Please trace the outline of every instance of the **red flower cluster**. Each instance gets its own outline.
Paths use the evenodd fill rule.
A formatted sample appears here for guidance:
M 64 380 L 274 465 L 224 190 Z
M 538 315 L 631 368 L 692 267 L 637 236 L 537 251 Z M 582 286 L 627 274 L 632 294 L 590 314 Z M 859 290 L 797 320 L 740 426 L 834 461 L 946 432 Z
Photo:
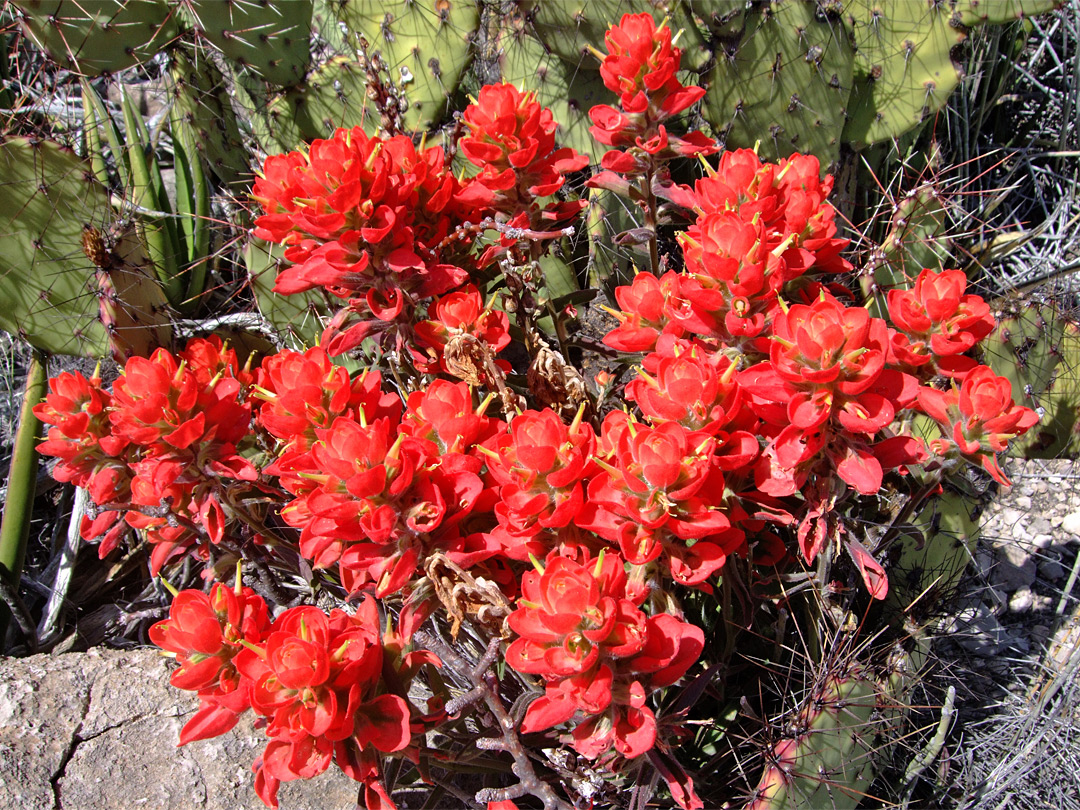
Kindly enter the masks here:
M 462 155 L 481 171 L 460 195 L 462 200 L 482 205 L 515 227 L 538 227 L 567 219 L 577 214 L 584 205 L 583 201 L 550 203 L 542 209 L 536 204 L 535 199 L 553 195 L 563 186 L 566 174 L 581 170 L 588 165 L 588 158 L 567 147 L 556 148 L 555 139 L 557 125 L 550 111 L 539 104 L 534 93 L 523 93 L 510 83 L 483 86 L 476 101 L 465 109 L 463 120 L 471 133 L 458 143 Z
M 274 290 L 285 295 L 322 287 L 349 302 L 335 322 L 331 350 L 335 355 L 355 346 L 376 326 L 371 321 L 393 322 L 419 298 L 444 292 L 466 281 L 469 274 L 457 264 L 453 252 L 443 255 L 443 241 L 464 218 L 455 199 L 462 186 L 445 166 L 445 155 L 440 147 L 418 151 L 405 135 L 384 140 L 368 136 L 361 128 L 339 129 L 330 140 L 314 140 L 307 154 L 296 152 L 268 157 L 252 194 L 267 212 L 256 220 L 256 236 L 287 245 L 285 258 L 294 264 L 281 272 Z M 345 328 L 354 315 L 360 320 Z
M 316 607 L 291 607 L 270 624 L 265 602 L 247 587 L 231 590 L 217 583 L 209 596 L 199 591 L 183 591 L 174 599 L 169 618 L 152 626 L 151 640 L 176 656 L 181 665 L 172 676 L 173 686 L 198 692 L 202 706 L 181 732 L 181 744 L 217 736 L 231 729 L 249 707 L 264 719 L 269 743 L 254 765 L 256 791 L 266 805 L 277 808 L 277 793 L 281 782 L 317 776 L 334 761 L 348 775 L 364 784 L 369 808 L 393 806 L 381 781 L 380 753 L 395 753 L 407 748 L 427 718 L 414 711 L 404 696 L 390 692 L 383 678 L 385 664 L 405 677 L 396 679 L 405 686 L 420 664 L 440 662 L 429 653 L 385 654 L 378 632 L 380 621 L 375 601 L 368 596 L 354 616 L 335 609 L 328 615 Z
M 1010 484 L 997 462 L 996 453 L 1006 451 L 1009 440 L 1025 432 L 1039 422 L 1039 417 L 1033 410 L 1014 404 L 1012 397 L 1012 386 L 1008 379 L 998 376 L 987 366 L 977 366 L 964 375 L 960 388 L 943 391 L 930 387 L 920 388 L 918 395 L 920 408 L 943 428 L 943 438 L 931 442 L 931 448 L 940 455 L 946 455 L 954 450 L 967 459 L 984 467 L 994 479 L 1005 485 Z
M 522 577 L 522 595 L 508 622 L 518 637 L 506 651 L 507 664 L 520 671 L 545 677 L 546 694 L 531 703 L 522 723 L 522 732 L 537 732 L 569 721 L 579 713 L 584 716 L 572 732 L 572 745 L 583 755 L 595 759 L 613 747 L 622 757 L 633 758 L 653 748 L 657 731 L 656 718 L 645 699 L 653 690 L 677 682 L 703 650 L 704 636 L 701 630 L 666 613 L 648 617 L 639 608 L 645 594 L 630 598 L 622 560 L 615 554 L 601 554 L 596 560 L 583 552 L 578 560 L 552 552 L 545 563 Z
M 965 293 L 967 281 L 965 274 L 959 270 L 935 272 L 925 268 L 920 274 L 912 288 L 907 290 L 890 290 L 887 297 L 889 315 L 898 330 L 891 333 L 890 361 L 909 368 L 926 379 L 938 373 L 959 377 L 975 366 L 974 360 L 963 355 L 991 333 L 995 323 L 987 303 L 977 295 Z
M 238 452 L 237 445 L 250 435 L 251 407 L 245 396 L 252 374 L 240 368 L 234 350 L 224 348 L 220 337 L 192 340 L 178 358 L 160 348 L 149 359 L 133 357 L 127 363 L 110 396 L 101 391 L 99 378 L 87 381 L 76 372 L 53 381 L 46 401 L 34 409 L 41 421 L 54 425 L 39 451 L 62 458 L 61 475 L 87 489 L 97 507 L 105 507 L 94 520 L 84 519 L 81 533 L 88 541 L 105 535 L 98 552 L 103 556 L 114 548 L 122 533 L 121 511 L 128 527 L 144 530 L 147 540 L 154 545 L 150 567 L 155 574 L 169 558 L 193 546 L 221 541 L 226 526 L 225 489 L 231 481 L 253 482 L 259 471 Z
M 582 210 L 585 201 L 554 201 L 542 206 L 536 200 L 554 193 L 562 187 L 566 173 L 586 167 L 588 158 L 555 145 L 556 123 L 534 98 L 506 84 L 485 87 L 463 116 L 471 134 L 460 141 L 461 152 L 482 170 L 471 181 L 458 180 L 446 165 L 445 151 L 439 146 L 418 150 L 405 135 L 384 139 L 369 136 L 359 127 L 337 130 L 331 139 L 313 141 L 308 151 L 268 157 L 252 194 L 266 212 L 256 220 L 255 236 L 288 246 L 284 257 L 293 264 L 280 272 L 274 291 L 287 295 L 322 288 L 345 301 L 324 335 L 324 346 L 335 356 L 355 347 L 368 335 L 392 340 L 395 351 L 413 343 L 412 320 L 420 300 L 453 290 L 528 233 L 531 240 L 528 259 L 536 259 L 545 251 L 544 240 L 562 235 L 562 228 Z M 503 234 L 500 244 L 472 255 L 478 224 L 489 223 Z
M 820 179 L 815 158 L 797 156 L 772 165 L 743 150 L 723 155 L 718 171 L 695 185 L 697 220 L 681 237 L 686 269 L 659 278 L 644 272 L 616 291 L 619 325 L 605 337 L 605 344 L 622 351 L 650 351 L 627 391 L 653 427 L 636 426 L 624 415 L 609 416 L 601 442 L 610 478 L 591 482 L 581 525 L 616 543 L 632 564 L 655 558 L 663 547 L 675 579 L 688 585 L 703 582 L 734 551 L 745 549 L 744 540 L 775 546 L 769 522 L 796 522 L 803 558 L 813 560 L 830 536 L 843 544 L 875 597 L 888 592 L 884 568 L 835 520 L 836 478 L 864 496 L 879 492 L 886 470 L 901 471 L 930 457 L 921 440 L 892 431 L 901 411 L 921 408 L 939 422 L 950 437 L 932 444 L 938 454 L 957 452 L 1002 479 L 994 454 L 1038 420 L 1031 411 L 1013 405 L 1007 382 L 992 382 L 965 353 L 990 333 L 994 322 L 983 299 L 967 293 L 961 271 L 922 272 L 912 290 L 891 292 L 887 302 L 897 329 L 838 298 L 844 289 L 816 280 L 850 268 L 839 255 L 846 241 L 837 237 L 833 209 L 825 201 L 833 179 Z M 960 391 L 946 393 L 927 385 L 939 373 L 961 381 Z
M 602 56 L 600 73 L 606 87 L 619 95 L 619 109 L 606 105 L 594 106 L 590 111 L 592 136 L 600 143 L 615 147 L 604 156 L 601 164 L 604 169 L 628 175 L 641 174 L 652 161 L 664 161 L 679 156 L 707 155 L 717 151 L 716 142 L 698 131 L 680 137 L 668 131 L 666 123 L 698 101 L 705 93 L 704 88 L 683 86 L 677 77 L 681 59 L 681 50 L 673 46 L 671 30 L 664 25 L 658 28 L 650 13 L 625 14 L 618 26 L 611 26 L 605 37 L 608 54 Z
M 610 764 L 649 753 L 684 808 L 702 805 L 664 745 L 653 693 L 682 679 L 704 650 L 704 631 L 685 621 L 674 598 L 686 586 L 705 592 L 734 555 L 760 567 L 786 564 L 789 544 L 809 563 L 827 548 L 844 549 L 874 597 L 885 597 L 889 579 L 874 553 L 846 531 L 842 515 L 915 463 L 971 461 L 1005 482 L 995 455 L 1038 418 L 1013 402 L 1009 383 L 968 356 L 995 326 L 988 308 L 958 271 L 922 272 L 911 289 L 888 294 L 889 321 L 869 315 L 836 280 L 849 269 L 817 159 L 800 155 L 769 164 L 748 149 L 729 153 L 693 189 L 672 184 L 663 163 L 679 155 L 710 154 L 716 143 L 698 133 L 678 138 L 666 126 L 703 95 L 677 79 L 681 55 L 668 28 L 641 14 L 625 16 L 607 35 L 601 75 L 620 105 L 592 109 L 593 135 L 613 148 L 591 186 L 616 189 L 642 204 L 652 236 L 663 212 L 683 209 L 682 270 L 654 266 L 615 291 L 618 324 L 603 340 L 616 351 L 644 353 L 625 397 L 635 407 L 587 421 L 587 402 L 567 424 L 556 410 L 516 410 L 500 353 L 511 341 L 508 316 L 485 302 L 480 284 L 499 255 L 519 267 L 536 261 L 585 203 L 549 199 L 587 159 L 556 144 L 557 125 L 534 97 L 506 84 L 483 88 L 463 116 L 468 132 L 457 144 L 476 175 L 454 177 L 442 148 L 418 149 L 405 137 L 381 139 L 352 128 L 300 151 L 268 158 L 253 194 L 265 209 L 255 233 L 288 247 L 276 290 L 286 295 L 321 288 L 344 300 L 319 347 L 270 355 L 249 371 L 218 338 L 193 340 L 176 356 L 165 350 L 130 360 L 111 393 L 95 378 L 63 373 L 34 413 L 52 426 L 40 450 L 58 458 L 55 477 L 86 487 L 98 508 L 82 529 L 107 554 L 127 526 L 140 530 L 153 546 L 152 572 L 184 551 L 267 541 L 264 554 L 299 554 L 351 595 L 364 594 L 356 615 L 294 606 L 271 622 L 265 602 L 246 587 L 182 592 L 150 638 L 179 660 L 173 684 L 199 693 L 200 709 L 180 734 L 182 743 L 224 733 L 251 707 L 270 740 L 254 767 L 259 796 L 273 806 L 281 782 L 318 775 L 334 763 L 364 786 L 368 808 L 393 806 L 380 777 L 382 754 L 417 756 L 423 733 L 443 720 L 439 687 L 426 715 L 408 702 L 409 682 L 435 656 L 407 651 L 411 631 L 442 601 L 458 627 L 473 604 L 451 604 L 459 591 L 435 574 L 448 561 L 502 606 L 515 599 L 506 663 L 544 681 L 544 693 L 528 706 L 521 729 L 533 735 L 561 726 L 579 754 Z M 406 398 L 385 391 L 379 371 L 351 374 L 330 358 L 376 335 L 397 360 L 427 375 Z M 504 419 L 485 414 L 495 396 L 445 378 L 482 353 L 485 362 L 468 379 L 501 389 Z M 943 434 L 928 447 L 900 427 L 914 411 L 931 417 Z M 392 598 L 400 629 L 381 635 L 377 599 Z M 280 508 L 244 513 L 250 499 Z
M 170 679 L 174 687 L 199 693 L 200 708 L 181 730 L 180 744 L 221 735 L 233 728 L 250 704 L 251 683 L 242 676 L 233 661 L 246 644 L 261 644 L 269 633 L 270 623 L 266 602 L 248 587 L 229 588 L 215 581 L 209 595 L 200 591 L 186 590 L 178 594 L 171 605 L 169 619 L 157 623 L 149 629 L 150 641 L 175 656 L 179 666 Z

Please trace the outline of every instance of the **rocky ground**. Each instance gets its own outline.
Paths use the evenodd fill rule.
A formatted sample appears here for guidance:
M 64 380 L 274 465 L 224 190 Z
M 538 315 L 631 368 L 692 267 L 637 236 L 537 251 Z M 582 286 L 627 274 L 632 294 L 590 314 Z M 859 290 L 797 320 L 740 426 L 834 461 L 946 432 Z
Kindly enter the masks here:
M 939 770 L 939 778 L 951 785 L 944 793 L 955 807 L 979 810 L 994 808 L 1080 808 L 1080 697 L 1080 588 L 1075 588 L 1080 561 L 1080 466 L 1071 460 L 1013 461 L 1006 468 L 1015 486 L 1002 490 L 983 512 L 981 535 L 967 588 L 936 649 L 941 667 L 940 686 L 955 685 L 957 716 Z

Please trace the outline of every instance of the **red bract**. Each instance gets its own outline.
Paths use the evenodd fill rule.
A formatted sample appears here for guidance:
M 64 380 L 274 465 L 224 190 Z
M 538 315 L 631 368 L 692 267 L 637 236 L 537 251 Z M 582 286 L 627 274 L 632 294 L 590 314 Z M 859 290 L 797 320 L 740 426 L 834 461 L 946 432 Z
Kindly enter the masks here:
M 552 409 L 541 411 L 525 411 L 512 419 L 508 432 L 497 439 L 493 450 L 486 449 L 489 473 L 499 488 L 495 510 L 507 555 L 514 559 L 526 559 L 531 550 L 526 542 L 545 530 L 566 526 L 577 517 L 583 502 L 583 480 L 589 470 L 588 464 L 595 446 L 595 436 L 591 426 L 581 421 L 581 410 L 570 426 L 565 425 Z
M 160 348 L 149 358 L 130 358 L 110 397 L 100 391 L 100 381 L 81 383 L 78 378 L 65 378 L 53 396 L 39 411 L 46 421 L 59 420 L 65 428 L 54 428 L 41 451 L 61 456 L 60 474 L 86 487 L 96 505 L 131 505 L 124 518 L 129 526 L 146 531 L 146 539 L 154 545 L 150 565 L 153 574 L 174 554 L 206 540 L 221 542 L 227 522 L 219 491 L 223 480 L 249 482 L 257 479 L 257 469 L 238 452 L 237 444 L 250 434 L 250 408 L 245 389 L 252 379 L 250 373 L 240 368 L 234 351 L 225 347 L 219 337 L 191 340 L 177 358 Z M 122 531 L 117 511 L 106 511 L 82 522 L 83 537 L 93 539 L 106 533 L 98 552 L 106 555 L 118 541 Z M 76 442 L 61 437 L 80 428 L 86 432 Z M 78 407 L 79 412 L 66 416 L 60 411 Z
M 437 458 L 430 442 L 400 434 L 387 418 L 365 425 L 340 417 L 328 429 L 316 431 L 318 439 L 307 453 L 291 456 L 275 465 L 283 486 L 298 497 L 281 510 L 284 520 L 300 530 L 300 551 L 320 569 L 340 564 L 343 585 L 353 592 L 369 582 L 375 582 L 377 597 L 396 592 L 405 585 L 433 547 L 446 549 L 462 541 L 452 528 L 468 514 L 483 489 L 477 460 L 456 453 Z
M 943 455 L 955 447 L 961 455 L 984 467 L 1001 484 L 1009 483 L 997 462 L 995 454 L 1006 450 L 1010 440 L 1024 433 L 1040 421 L 1036 411 L 1015 404 L 1012 397 L 1012 386 L 1007 378 L 997 376 L 988 366 L 978 366 L 966 375 L 959 390 L 954 388 L 946 392 L 924 386 L 919 391 L 918 403 L 921 409 L 942 426 L 944 437 L 931 443 L 932 449 Z
M 175 657 L 180 666 L 172 674 L 170 683 L 177 688 L 198 692 L 201 703 L 199 711 L 185 725 L 180 734 L 180 744 L 224 734 L 235 725 L 241 713 L 248 708 L 250 684 L 244 684 L 232 660 L 246 643 L 260 644 L 270 630 L 267 606 L 262 598 L 246 587 L 231 589 L 220 583 L 214 583 L 209 595 L 200 591 L 186 590 L 178 594 L 171 605 L 169 618 L 153 625 L 149 632 L 150 641 Z
M 316 438 L 315 429 L 328 428 L 339 415 L 370 422 L 386 417 L 395 422 L 401 417 L 402 405 L 399 396 L 381 391 L 382 378 L 379 372 L 365 372 L 352 379 L 345 368 L 334 365 L 323 348 L 316 346 L 302 354 L 287 350 L 266 358 L 258 370 L 258 396 L 264 401 L 257 413 L 258 421 L 270 434 L 284 442 L 287 450 L 300 452 L 308 450 Z
M 437 378 L 432 384 L 422 391 L 412 392 L 407 401 L 407 412 L 401 427 L 401 432 L 433 443 L 438 450 L 432 455 L 444 455 L 448 453 L 468 453 L 477 445 L 493 437 L 500 428 L 505 428 L 505 423 L 482 414 L 490 399 L 477 408 L 473 409 L 472 398 L 468 385 L 463 382 L 453 383 Z
M 606 86 L 619 96 L 619 110 L 604 104 L 590 109 L 590 132 L 599 143 L 615 147 L 604 156 L 601 163 L 603 169 L 629 176 L 649 176 L 666 161 L 679 157 L 713 154 L 718 149 L 716 141 L 697 131 L 679 137 L 668 130 L 666 123 L 699 100 L 706 91 L 696 86 L 684 87 L 676 77 L 682 52 L 672 45 L 672 33 L 666 25 L 657 28 L 651 14 L 643 13 L 635 15 L 625 14 L 618 25 L 610 28 L 605 37 L 607 54 L 602 56 L 601 76 Z M 599 176 L 589 183 L 596 187 L 617 188 L 608 176 Z
M 734 378 L 737 366 L 721 354 L 707 356 L 703 348 L 692 345 L 667 356 L 656 353 L 650 354 L 645 360 L 637 379 L 626 386 L 626 397 L 637 403 L 645 415 L 655 422 L 676 421 L 689 430 L 704 430 L 713 434 L 730 421 L 740 405 L 740 393 Z
M 468 241 L 445 239 L 464 219 L 454 200 L 461 186 L 446 166 L 441 147 L 418 151 L 407 136 L 384 139 L 370 137 L 360 128 L 337 130 L 332 139 L 312 141 L 308 154 L 295 153 L 267 158 L 263 177 L 256 180 L 253 195 L 267 213 L 256 220 L 256 236 L 288 246 L 284 257 L 294 265 L 280 272 L 275 289 L 285 295 L 322 287 L 349 301 L 332 323 L 327 347 L 335 355 L 353 347 L 374 328 L 385 331 L 415 298 L 438 294 L 466 282 L 468 273 L 456 263 L 454 251 L 462 254 L 469 249 Z
M 593 670 L 601 659 L 627 657 L 640 651 L 646 640 L 646 618 L 634 602 L 625 597 L 626 581 L 622 560 L 615 554 L 606 554 L 596 560 L 586 559 L 581 563 L 552 553 L 543 569 L 524 573 L 518 609 L 508 619 L 510 626 L 520 637 L 511 644 L 506 653 L 507 662 L 518 671 L 561 678 Z M 544 704 L 540 702 L 532 712 L 534 716 L 543 709 Z M 611 697 L 600 696 L 601 702 Z
M 586 505 L 577 524 L 618 545 L 626 559 L 634 565 L 645 565 L 665 554 L 674 580 L 689 585 L 699 585 L 725 564 L 726 555 L 741 544 L 742 534 L 732 529 L 729 519 L 719 508 L 724 499 L 723 475 L 712 460 L 717 440 L 705 432 L 690 432 L 674 421 L 651 427 L 631 421 L 624 412 L 613 412 L 605 419 L 601 443 L 604 459 L 599 461 L 604 471 L 590 480 Z
M 383 665 L 383 649 L 378 635 L 379 617 L 374 601 L 368 596 L 354 617 L 335 609 L 328 616 L 317 608 L 304 606 L 287 610 L 274 622 L 263 645 L 251 645 L 236 657 L 236 668 L 252 683 L 251 708 L 268 719 L 266 733 L 272 739 L 255 766 L 257 791 L 266 805 L 277 807 L 276 792 L 281 781 L 318 776 L 335 758 L 343 771 L 371 787 L 378 779 L 377 761 L 371 762 L 372 751 L 391 752 L 403 750 L 411 740 L 409 705 L 396 694 L 379 694 Z
M 934 271 L 924 268 L 910 290 L 890 290 L 887 297 L 890 318 L 900 331 L 892 335 L 891 348 L 897 362 L 914 367 L 922 366 L 933 361 L 947 373 L 958 371 L 957 362 L 961 361 L 959 368 L 961 374 L 974 365 L 973 361 L 962 362 L 957 356 L 972 348 L 993 330 L 995 323 L 988 305 L 979 295 L 965 294 L 967 277 L 961 270 Z
M 519 606 L 507 621 L 518 636 L 506 651 L 507 664 L 522 672 L 542 675 L 547 682 L 545 694 L 531 703 L 522 723 L 522 732 L 531 733 L 570 721 L 580 713 L 586 717 L 573 730 L 573 746 L 583 755 L 594 759 L 613 747 L 630 759 L 649 751 L 656 739 L 656 718 L 645 704 L 647 690 L 675 683 L 700 654 L 704 637 L 701 631 L 666 614 L 647 618 L 638 607 L 639 599 L 630 599 L 622 560 L 616 555 L 602 553 L 596 560 L 585 554 L 579 561 L 551 552 L 544 566 L 524 575 Z
M 577 171 L 588 165 L 588 158 L 569 148 L 555 149 L 555 134 L 557 126 L 549 109 L 541 107 L 534 93 L 523 93 L 510 83 L 481 87 L 477 100 L 466 108 L 463 119 L 471 134 L 459 140 L 459 148 L 470 162 L 482 169 L 474 181 L 491 192 L 491 207 L 508 214 L 516 214 L 523 199 L 519 193 L 523 191 L 529 196 L 541 197 L 553 194 L 563 185 L 566 173 Z
M 818 159 L 811 155 L 794 155 L 775 164 L 762 161 L 752 149 L 724 152 L 715 172 L 697 181 L 695 191 L 698 207 L 706 219 L 710 214 L 733 213 L 742 221 L 759 225 L 764 250 L 784 259 L 784 275 L 775 279 L 772 289 L 779 290 L 779 283 L 790 281 L 812 267 L 825 272 L 850 271 L 851 265 L 839 255 L 849 240 L 836 237 L 835 209 L 825 201 L 833 186 L 832 175 L 821 177 Z

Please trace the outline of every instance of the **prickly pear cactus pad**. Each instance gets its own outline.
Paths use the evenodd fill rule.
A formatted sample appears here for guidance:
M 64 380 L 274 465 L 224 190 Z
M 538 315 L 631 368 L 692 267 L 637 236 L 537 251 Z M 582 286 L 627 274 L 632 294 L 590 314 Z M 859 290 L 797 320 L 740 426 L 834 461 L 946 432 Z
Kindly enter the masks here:
M 942 107 L 961 80 L 962 46 L 967 37 L 965 28 L 953 26 L 953 17 L 946 4 L 929 4 L 904 0 L 855 0 L 844 7 L 843 17 L 855 40 L 855 82 L 843 137 L 858 146 L 870 144 L 901 134 L 917 126 Z
M 813 3 L 769 2 L 747 11 L 740 27 L 721 39 L 714 68 L 708 77 L 709 91 L 703 102 L 703 114 L 717 132 L 726 138 L 728 148 L 752 147 L 760 140 L 762 155 L 773 159 L 799 152 L 816 154 L 825 167 L 838 157 L 853 73 L 853 49 L 846 30 L 829 18 L 822 19 Z
M 311 58 L 311 33 L 313 6 L 311 0 L 289 0 L 285 3 L 244 0 L 187 0 L 184 7 L 194 24 L 197 35 L 210 43 L 228 59 L 273 84 L 287 86 L 302 83 Z
M 164 0 L 97 0 L 90 2 L 75 0 L 15 0 L 14 4 L 21 12 L 22 25 L 31 38 L 59 64 L 69 69 L 88 75 L 116 72 L 146 61 L 161 51 L 178 36 L 179 30 L 173 8 Z
M 108 196 L 92 177 L 87 166 L 73 153 L 51 142 L 18 138 L 0 144 L 0 244 L 4 245 L 0 253 L 0 326 L 44 350 L 55 353 L 102 355 L 106 350 L 105 331 L 98 320 L 99 302 L 93 293 L 94 266 L 83 250 L 84 227 L 102 230 L 109 215 Z
M 450 100 L 458 90 L 459 83 L 474 54 L 473 42 L 480 24 L 480 9 L 477 0 L 343 0 L 338 7 L 340 21 L 348 31 L 349 45 L 372 56 L 377 52 L 385 65 L 390 81 L 399 89 L 407 104 L 404 120 L 408 130 L 428 130 L 443 120 L 451 110 Z

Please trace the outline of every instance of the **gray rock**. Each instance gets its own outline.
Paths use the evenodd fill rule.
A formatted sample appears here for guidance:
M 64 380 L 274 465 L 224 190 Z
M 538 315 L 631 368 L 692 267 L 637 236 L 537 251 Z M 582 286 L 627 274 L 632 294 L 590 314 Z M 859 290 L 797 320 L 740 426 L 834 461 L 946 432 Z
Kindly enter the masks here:
M 1049 548 L 1053 545 L 1054 539 L 1051 534 L 1036 534 L 1031 537 L 1031 545 L 1038 550 L 1045 550 Z
M 1057 554 L 1053 554 L 1038 562 L 1038 574 L 1040 578 L 1050 582 L 1057 582 L 1064 578 L 1066 574 L 1065 568 L 1060 561 Z
M 0 660 L 0 810 L 128 810 L 132 808 L 228 810 L 263 807 L 252 786 L 251 764 L 266 743 L 264 734 L 255 729 L 249 712 L 233 730 L 220 737 L 177 748 L 179 730 L 197 707 L 195 695 L 172 688 L 168 683 L 169 665 L 155 650 L 117 651 L 94 650 L 87 653 Z M 281 807 L 290 810 L 349 810 L 356 806 L 359 785 L 334 767 L 315 779 L 282 784 L 279 796 Z
M 983 656 L 993 656 L 1008 647 L 1012 639 L 993 611 L 986 604 L 979 604 L 973 608 L 964 611 L 955 618 L 951 631 L 956 642 L 972 653 Z
M 1080 511 L 1076 512 L 1073 512 L 1064 517 L 1061 526 L 1063 530 L 1074 535 L 1080 535 Z
M 1010 599 L 1009 604 L 1009 610 L 1014 613 L 1024 613 L 1030 611 L 1034 603 L 1034 595 L 1030 588 L 1021 588 L 1014 593 Z
M 997 553 L 999 561 L 993 572 L 993 579 L 995 584 L 1010 592 L 1033 585 L 1036 575 L 1036 564 L 1029 550 L 1014 541 L 998 547 Z

